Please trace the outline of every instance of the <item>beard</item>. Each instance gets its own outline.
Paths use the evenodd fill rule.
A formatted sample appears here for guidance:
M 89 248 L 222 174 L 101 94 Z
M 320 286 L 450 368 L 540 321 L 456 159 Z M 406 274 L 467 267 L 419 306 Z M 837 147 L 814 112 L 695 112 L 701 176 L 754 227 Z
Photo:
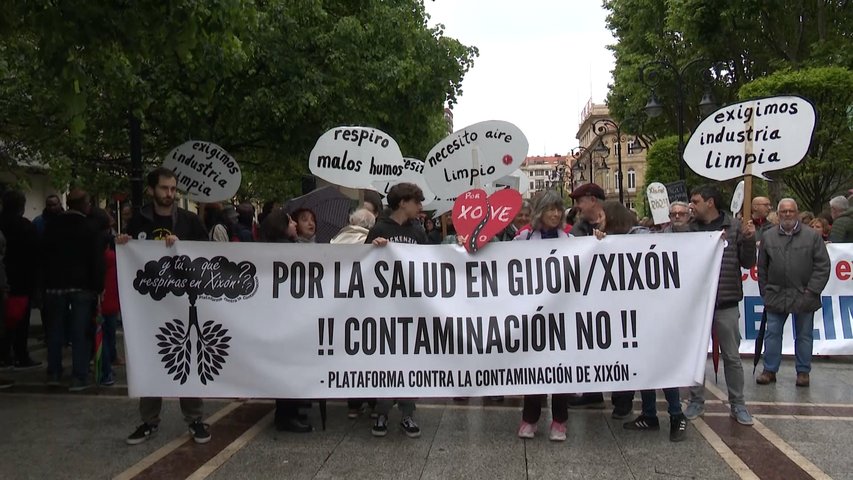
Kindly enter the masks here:
M 174 198 L 163 197 L 163 198 L 155 196 L 154 195 L 154 200 L 157 205 L 161 207 L 171 207 L 174 203 Z
M 780 222 L 781 227 L 785 230 L 788 231 L 792 231 L 798 222 L 798 220 L 796 219 L 792 219 L 788 220 L 784 220 Z

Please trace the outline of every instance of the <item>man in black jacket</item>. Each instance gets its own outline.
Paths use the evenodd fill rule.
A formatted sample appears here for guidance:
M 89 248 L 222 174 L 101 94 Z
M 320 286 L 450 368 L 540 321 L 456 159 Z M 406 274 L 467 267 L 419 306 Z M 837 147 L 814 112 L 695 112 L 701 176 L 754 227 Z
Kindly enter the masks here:
M 389 215 L 379 217 L 374 226 L 368 233 L 365 243 L 380 246 L 386 246 L 389 242 L 411 244 L 427 244 L 426 234 L 423 228 L 419 228 L 412 222 L 418 218 L 424 198 L 422 191 L 417 185 L 410 183 L 401 183 L 394 186 L 389 190 L 387 198 L 389 207 L 392 211 Z M 412 417 L 416 408 L 414 399 L 398 399 L 397 403 L 402 413 L 402 420 L 400 424 L 406 435 L 411 438 L 418 438 L 421 434 L 421 430 Z M 384 398 L 378 400 L 375 411 L 379 414 L 372 429 L 372 436 L 382 437 L 387 434 L 388 415 L 392 406 L 392 399 Z
M 118 237 L 115 243 L 122 244 L 127 243 L 130 238 L 156 240 L 164 241 L 167 247 L 173 246 L 179 239 L 199 241 L 208 241 L 208 235 L 198 216 L 177 206 L 175 202 L 177 191 L 177 180 L 175 175 L 170 169 L 159 167 L 147 175 L 147 188 L 153 202 L 143 207 L 138 215 L 134 215 L 128 225 L 126 234 Z M 162 397 L 143 397 L 138 404 L 143 423 L 125 440 L 128 445 L 135 445 L 144 442 L 158 431 L 162 404 Z M 202 422 L 203 402 L 198 398 L 180 398 L 180 404 L 183 415 L 189 426 L 189 430 L 196 443 L 207 443 L 211 438 L 208 425 Z
M 88 371 L 91 348 L 90 326 L 95 313 L 99 295 L 103 292 L 105 275 L 104 244 L 102 236 L 87 218 L 90 208 L 90 198 L 86 192 L 76 189 L 70 192 L 67 198 L 68 210 L 47 223 L 44 234 L 41 257 L 43 267 L 44 305 L 43 309 L 48 349 L 48 381 L 50 385 L 59 386 L 62 375 L 62 351 L 67 326 L 71 336 L 72 350 L 72 381 L 69 390 L 73 392 L 89 388 Z
M 723 231 L 727 243 L 724 249 L 721 266 L 712 327 L 718 341 L 722 357 L 730 407 L 730 415 L 740 424 L 749 426 L 753 424 L 753 419 L 746 407 L 743 391 L 744 383 L 744 374 L 739 352 L 741 337 L 739 327 L 739 303 L 743 297 L 741 274 L 741 268 L 748 269 L 755 265 L 756 257 L 756 229 L 751 219 L 743 224 L 721 210 L 722 196 L 716 188 L 709 186 L 701 186 L 691 191 L 690 206 L 694 216 L 694 222 L 690 223 L 691 231 L 704 231 L 708 232 Z M 704 400 L 704 384 L 690 388 L 690 399 L 684 414 L 690 421 L 705 413 Z

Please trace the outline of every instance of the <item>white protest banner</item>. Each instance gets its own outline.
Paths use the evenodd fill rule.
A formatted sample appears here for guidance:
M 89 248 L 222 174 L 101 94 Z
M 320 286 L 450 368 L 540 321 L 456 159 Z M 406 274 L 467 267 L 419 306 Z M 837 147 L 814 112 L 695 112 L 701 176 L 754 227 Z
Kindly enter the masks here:
M 829 280 L 821 295 L 823 308 L 814 313 L 813 354 L 818 355 L 853 355 L 853 244 L 827 244 L 831 263 Z M 754 354 L 754 344 L 760 325 L 763 309 L 763 300 L 759 294 L 757 266 L 750 270 L 744 270 L 742 275 L 744 298 L 740 305 L 741 317 L 740 329 L 742 337 L 740 353 Z M 794 322 L 789 318 L 786 323 L 783 339 L 783 354 L 794 355 Z
M 652 213 L 654 224 L 658 225 L 670 222 L 669 215 L 670 204 L 669 197 L 666 187 L 662 183 L 654 182 L 647 186 L 647 200 Z
M 722 246 L 720 233 L 707 232 L 672 235 L 631 235 L 496 243 L 472 256 L 456 245 L 350 245 L 178 242 L 170 249 L 161 242 L 133 240 L 118 247 L 118 274 L 127 349 L 129 394 L 133 396 L 301 398 L 421 397 L 633 390 L 691 385 L 703 380 Z
M 744 197 L 744 187 L 745 183 L 742 179 L 737 185 L 733 193 L 732 199 L 730 205 L 730 210 L 733 215 L 737 215 L 743 207 Z
M 444 198 L 455 197 L 468 190 L 479 188 L 520 168 L 527 155 L 529 145 L 527 139 L 518 127 L 508 122 L 494 120 L 473 124 L 450 135 L 435 145 L 427 156 L 424 175 L 429 186 L 436 195 Z
M 423 176 L 424 162 L 418 159 L 403 157 L 403 168 L 399 176 L 391 180 L 377 181 L 373 182 L 373 188 L 383 195 L 383 202 L 387 203 L 385 197 L 392 186 L 405 182 L 412 183 L 421 188 L 425 199 L 422 206 L 429 211 L 428 205 L 435 197 L 429 188 Z
M 328 130 L 318 139 L 309 156 L 309 168 L 311 173 L 333 184 L 353 188 L 374 188 L 372 182 L 397 178 L 403 174 L 404 162 L 397 142 L 387 134 L 377 129 L 357 126 L 343 126 Z
M 801 162 L 808 151 L 815 126 L 816 116 L 814 106 L 806 99 L 796 96 L 781 96 L 754 99 L 722 107 L 704 119 L 692 134 L 684 151 L 684 160 L 693 171 L 706 178 L 722 181 L 750 175 L 765 179 L 764 173 L 791 167 Z
M 190 140 L 173 149 L 165 158 L 163 166 L 173 171 L 177 179 L 177 188 L 191 200 L 204 203 L 225 201 L 230 199 L 237 193 L 242 179 L 242 173 L 235 159 L 221 147 L 210 142 Z

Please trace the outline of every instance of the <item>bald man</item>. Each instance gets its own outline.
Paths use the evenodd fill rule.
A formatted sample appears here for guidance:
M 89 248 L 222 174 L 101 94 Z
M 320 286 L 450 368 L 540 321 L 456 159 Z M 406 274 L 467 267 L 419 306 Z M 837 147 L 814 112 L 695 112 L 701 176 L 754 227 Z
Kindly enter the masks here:
M 756 241 L 761 242 L 762 234 L 767 228 L 773 225 L 767 221 L 767 217 L 772 210 L 770 199 L 766 197 L 760 196 L 753 198 L 751 207 L 753 224 L 756 226 Z M 738 212 L 732 212 L 735 214 Z

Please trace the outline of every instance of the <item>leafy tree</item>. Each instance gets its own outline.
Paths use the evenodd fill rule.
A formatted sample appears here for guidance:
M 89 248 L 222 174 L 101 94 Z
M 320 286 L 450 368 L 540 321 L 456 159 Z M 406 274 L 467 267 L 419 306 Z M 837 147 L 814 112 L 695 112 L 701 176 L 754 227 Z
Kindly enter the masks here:
M 188 139 L 206 139 L 222 145 L 239 160 L 249 182 L 243 192 L 262 198 L 295 194 L 313 144 L 325 130 L 339 124 L 363 124 L 383 129 L 396 138 L 405 154 L 422 157 L 444 133 L 443 107 L 454 103 L 464 75 L 471 66 L 477 51 L 443 35 L 441 28 L 427 28 L 423 0 L 225 0 L 210 3 L 188 0 L 123 2 L 51 1 L 16 2 L 0 18 L 0 107 L 14 114 L 0 120 L 0 159 L 35 158 L 84 182 L 101 177 L 126 177 L 129 167 L 127 124 L 130 114 L 142 121 L 143 149 L 147 164 L 158 163 L 158 157 Z
M 782 181 L 800 200 L 802 208 L 818 212 L 824 209 L 829 199 L 833 196 L 847 190 L 853 182 L 853 131 L 849 122 L 849 113 L 853 103 L 853 70 L 840 67 L 821 67 L 780 71 L 745 85 L 739 93 L 742 99 L 789 94 L 795 94 L 809 99 L 815 106 L 818 116 L 818 123 L 806 158 L 798 166 L 777 172 L 771 172 L 768 176 Z

